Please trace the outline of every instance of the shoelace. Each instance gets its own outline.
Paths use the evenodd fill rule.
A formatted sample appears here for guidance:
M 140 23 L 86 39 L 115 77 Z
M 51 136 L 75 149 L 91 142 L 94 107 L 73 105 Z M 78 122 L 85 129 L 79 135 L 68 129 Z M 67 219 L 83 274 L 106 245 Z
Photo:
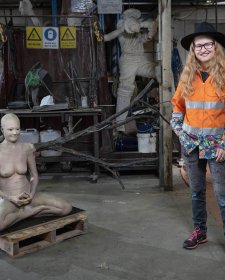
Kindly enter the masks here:
M 188 240 L 193 240 L 191 239 L 197 238 L 198 234 L 200 230 L 201 229 L 196 228 L 198 229 L 195 229 L 189 237 Z

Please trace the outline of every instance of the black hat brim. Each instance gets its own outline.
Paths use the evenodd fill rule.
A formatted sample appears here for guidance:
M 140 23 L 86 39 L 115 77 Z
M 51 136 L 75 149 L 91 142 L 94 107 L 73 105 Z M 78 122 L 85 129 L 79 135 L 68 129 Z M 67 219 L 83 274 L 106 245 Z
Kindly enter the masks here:
M 189 51 L 191 43 L 192 43 L 193 39 L 197 36 L 202 35 L 206 35 L 211 37 L 216 41 L 219 43 L 225 48 L 225 35 L 219 32 L 201 32 L 197 33 L 194 33 L 184 37 L 181 41 L 181 43 L 182 47 L 188 51 Z

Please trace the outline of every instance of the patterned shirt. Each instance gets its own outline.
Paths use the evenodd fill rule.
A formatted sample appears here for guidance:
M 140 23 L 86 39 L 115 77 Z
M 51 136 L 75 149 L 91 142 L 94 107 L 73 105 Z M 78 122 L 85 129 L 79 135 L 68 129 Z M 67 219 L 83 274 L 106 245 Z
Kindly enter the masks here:
M 172 118 L 171 123 L 171 125 L 174 131 L 178 136 L 180 141 L 180 143 L 183 148 L 185 154 L 189 154 L 197 147 L 199 147 L 199 158 L 203 158 L 208 159 L 216 158 L 216 152 L 217 148 L 221 148 L 225 150 L 225 136 L 223 135 L 198 135 L 198 136 L 187 134 L 182 128 L 183 122 L 184 121 L 179 118 Z

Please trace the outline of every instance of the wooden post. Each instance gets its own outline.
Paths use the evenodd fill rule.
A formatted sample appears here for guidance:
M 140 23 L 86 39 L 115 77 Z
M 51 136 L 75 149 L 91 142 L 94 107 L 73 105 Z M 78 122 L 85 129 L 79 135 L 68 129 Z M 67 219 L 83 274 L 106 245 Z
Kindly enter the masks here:
M 172 81 L 171 58 L 171 0 L 160 0 L 159 3 L 159 33 L 159 44 L 161 51 L 161 81 L 159 90 L 160 92 L 160 109 L 161 113 L 167 120 L 171 120 L 172 107 L 170 101 L 172 97 Z M 165 191 L 169 191 L 173 190 L 172 171 L 172 131 L 170 126 L 166 122 L 161 119 L 159 141 L 159 157 L 160 187 L 163 187 Z

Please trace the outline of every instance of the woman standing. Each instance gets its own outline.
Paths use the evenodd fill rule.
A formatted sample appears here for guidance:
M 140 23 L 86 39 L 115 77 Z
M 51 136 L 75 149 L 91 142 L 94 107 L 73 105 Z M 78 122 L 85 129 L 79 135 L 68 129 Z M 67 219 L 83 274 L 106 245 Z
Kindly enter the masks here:
M 225 233 L 225 56 L 224 52 L 225 44 L 225 35 L 216 31 L 212 25 L 206 22 L 202 22 L 196 28 L 195 32 L 185 37 L 181 40 L 181 45 L 189 52 L 185 66 L 180 78 L 178 86 L 172 101 L 174 108 L 171 123 L 172 128 L 179 137 L 183 152 L 184 159 L 187 167 L 189 182 L 192 194 L 192 215 L 194 227 L 194 231 L 184 242 L 183 247 L 187 249 L 194 249 L 200 244 L 208 241 L 207 236 L 206 186 L 206 167 L 208 163 L 212 176 L 213 186 L 217 201 L 221 214 L 224 226 L 224 235 Z

